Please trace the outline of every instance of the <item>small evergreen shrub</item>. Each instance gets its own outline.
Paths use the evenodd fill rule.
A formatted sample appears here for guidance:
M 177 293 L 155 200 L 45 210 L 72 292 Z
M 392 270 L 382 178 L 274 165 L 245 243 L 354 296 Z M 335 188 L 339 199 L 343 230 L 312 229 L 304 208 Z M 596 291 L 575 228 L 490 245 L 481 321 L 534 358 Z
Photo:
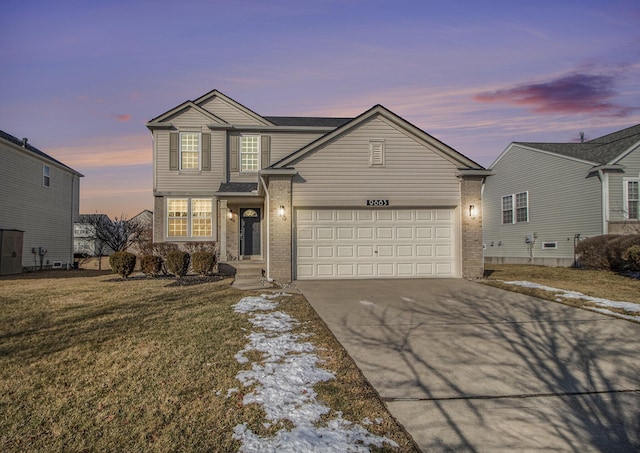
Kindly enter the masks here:
M 135 267 L 136 261 L 136 257 L 134 254 L 127 252 L 119 251 L 113 253 L 109 258 L 109 263 L 113 272 L 121 276 L 125 279 L 133 272 Z
M 169 253 L 179 251 L 178 245 L 174 243 L 158 242 L 153 244 L 153 254 L 159 256 L 162 260 L 162 266 L 161 270 L 164 275 L 167 275 L 169 272 L 166 266 L 167 257 Z
M 214 267 L 216 263 L 216 258 L 214 254 L 207 252 L 202 251 L 198 252 L 194 252 L 191 256 L 191 260 L 192 266 L 193 271 L 203 276 L 205 276 L 213 272 Z
M 627 264 L 630 270 L 635 271 L 640 271 L 640 245 L 633 245 L 627 249 L 624 254 L 623 257 Z
M 180 278 L 186 275 L 188 271 L 190 262 L 190 256 L 187 252 L 176 251 L 168 253 L 166 260 L 166 265 L 168 272 Z
M 144 255 L 141 260 L 141 270 L 146 276 L 155 277 L 160 273 L 162 269 L 163 261 L 161 257 L 153 255 Z

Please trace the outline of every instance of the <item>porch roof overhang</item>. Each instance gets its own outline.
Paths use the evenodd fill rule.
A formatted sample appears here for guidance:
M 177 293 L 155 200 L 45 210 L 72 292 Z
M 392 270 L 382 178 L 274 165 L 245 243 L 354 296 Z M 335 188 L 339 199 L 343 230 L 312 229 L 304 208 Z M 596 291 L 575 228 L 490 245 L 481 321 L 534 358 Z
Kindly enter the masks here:
M 228 183 L 222 183 L 215 195 L 218 199 L 224 199 L 233 200 L 233 202 L 246 203 L 262 201 L 264 197 L 259 188 L 258 183 L 250 183 L 230 182 Z

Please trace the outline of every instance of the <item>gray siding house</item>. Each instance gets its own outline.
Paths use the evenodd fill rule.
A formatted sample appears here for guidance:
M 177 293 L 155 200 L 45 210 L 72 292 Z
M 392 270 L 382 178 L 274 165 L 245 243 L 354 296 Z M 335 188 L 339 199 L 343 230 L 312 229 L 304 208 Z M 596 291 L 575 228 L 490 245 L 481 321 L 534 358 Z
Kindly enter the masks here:
M 217 241 L 221 262 L 249 259 L 262 262 L 267 277 L 282 282 L 298 279 L 442 277 L 482 277 L 481 187 L 488 170 L 378 104 L 355 118 L 262 116 L 215 90 L 193 101 L 188 101 L 149 121 L 147 125 L 153 136 L 154 242 Z
M 484 241 L 486 262 L 529 263 L 552 265 L 571 265 L 574 261 L 574 243 L 586 237 L 610 233 L 625 234 L 640 232 L 639 202 L 640 162 L 640 124 L 582 143 L 511 143 L 489 168 L 496 174 L 488 179 L 484 188 Z
M 27 139 L 19 139 L 7 133 L 0 131 L 0 230 L 21 232 L 21 244 L 13 240 L 13 245 L 3 244 L 3 252 L 1 258 L 5 263 L 10 260 L 20 261 L 21 265 L 15 265 L 13 269 L 65 268 L 73 264 L 74 234 L 74 223 L 79 217 L 79 186 L 81 174 L 28 143 Z

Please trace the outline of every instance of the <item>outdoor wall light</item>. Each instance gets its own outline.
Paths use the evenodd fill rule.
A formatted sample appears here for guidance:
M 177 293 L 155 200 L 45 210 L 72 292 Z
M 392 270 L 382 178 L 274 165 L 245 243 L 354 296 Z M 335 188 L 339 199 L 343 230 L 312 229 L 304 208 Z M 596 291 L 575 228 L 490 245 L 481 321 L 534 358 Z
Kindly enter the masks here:
M 285 209 L 284 206 L 280 206 L 278 210 L 278 214 L 280 217 L 284 217 L 285 213 Z
M 233 211 L 230 209 L 228 209 L 228 219 L 231 219 L 229 220 L 233 219 Z
M 470 205 L 469 208 L 469 216 L 473 219 L 475 219 L 477 217 L 478 213 L 477 208 L 476 209 L 475 205 Z

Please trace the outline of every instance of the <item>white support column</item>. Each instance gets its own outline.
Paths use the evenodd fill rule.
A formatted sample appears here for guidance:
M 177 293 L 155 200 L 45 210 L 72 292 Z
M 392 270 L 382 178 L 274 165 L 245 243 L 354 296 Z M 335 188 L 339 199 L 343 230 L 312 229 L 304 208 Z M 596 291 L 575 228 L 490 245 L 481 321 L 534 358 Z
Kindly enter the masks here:
M 218 218 L 219 224 L 219 240 L 218 244 L 219 254 L 219 262 L 225 262 L 228 260 L 227 253 L 227 214 L 228 210 L 227 205 L 227 200 L 218 200 L 219 211 L 218 209 L 219 214 Z

